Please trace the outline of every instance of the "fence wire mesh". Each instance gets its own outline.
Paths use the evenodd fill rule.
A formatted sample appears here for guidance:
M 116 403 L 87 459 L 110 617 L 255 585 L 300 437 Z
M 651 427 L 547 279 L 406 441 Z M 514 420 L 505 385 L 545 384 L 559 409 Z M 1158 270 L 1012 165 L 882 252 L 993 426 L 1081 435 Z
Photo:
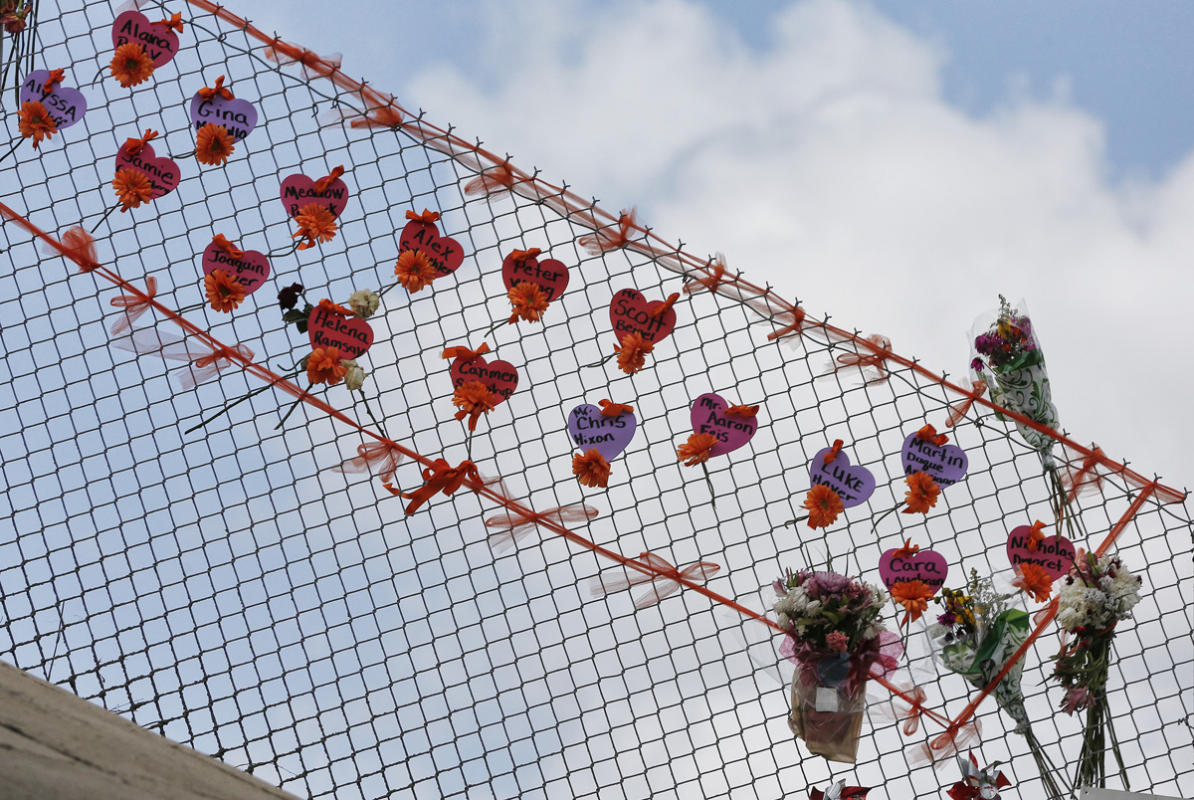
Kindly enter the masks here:
M 308 798 L 798 797 L 833 777 L 876 788 L 871 797 L 938 797 L 957 777 L 915 758 L 932 725 L 907 738 L 881 711 L 891 696 L 875 687 L 857 765 L 836 765 L 809 754 L 787 729 L 789 667 L 770 629 L 692 590 L 636 613 L 629 592 L 592 598 L 586 582 L 620 566 L 545 530 L 498 555 L 485 543 L 494 506 L 469 491 L 436 498 L 413 517 L 373 477 L 332 472 L 366 438 L 305 403 L 277 430 L 291 396 L 271 389 L 196 432 L 183 432 L 262 383 L 236 368 L 185 392 L 172 379 L 187 366 L 115 349 L 108 334 L 116 288 L 38 246 L 23 228 L 6 221 L 0 296 L 6 378 L 0 386 L 0 458 L 6 488 L 0 537 L 0 657 L 140 724 Z M 289 372 L 311 347 L 281 321 L 275 291 L 295 281 L 333 301 L 391 284 L 406 210 L 441 211 L 440 229 L 464 245 L 464 265 L 423 292 L 385 294 L 365 363 L 369 403 L 386 435 L 430 458 L 471 459 L 535 510 L 586 502 L 601 514 L 575 532 L 626 557 L 652 550 L 679 565 L 704 560 L 722 565 L 709 589 L 765 614 L 770 583 L 783 568 L 825 565 L 874 579 L 880 554 L 909 538 L 948 557 L 954 586 L 965 572 L 1005 573 L 1007 530 L 1052 514 L 1039 458 L 1009 425 L 977 405 L 950 435 L 969 454 L 970 470 L 927 517 L 885 514 L 903 498 L 899 448 L 926 421 L 940 427 L 958 395 L 910 366 L 889 364 L 889 381 L 864 383 L 855 369 L 827 372 L 827 364 L 854 347 L 817 329 L 769 342 L 770 326 L 748 305 L 700 291 L 679 300 L 677 328 L 633 377 L 602 361 L 614 343 L 607 315 L 611 294 L 629 286 L 660 300 L 688 283 L 670 264 L 630 247 L 593 255 L 578 243 L 593 227 L 553 205 L 511 193 L 465 194 L 478 168 L 405 129 L 356 129 L 334 112 L 360 107 L 360 93 L 266 59 L 259 39 L 199 5 L 144 3 L 150 18 L 180 10 L 186 25 L 179 55 L 131 91 L 99 74 L 111 58 L 113 9 L 105 2 L 66 7 L 38 3 L 34 67 L 67 67 L 67 84 L 81 86 L 90 107 L 84 120 L 34 151 L 25 143 L 0 169 L 3 202 L 50 233 L 94 224 L 99 260 L 136 285 L 156 277 L 159 300 L 227 344 L 247 343 L 261 363 Z M 1116 551 L 1145 576 L 1146 597 L 1117 635 L 1108 694 L 1133 789 L 1187 796 L 1194 773 L 1190 718 L 1194 703 L 1194 570 L 1188 507 L 1152 498 L 1124 517 L 1141 488 L 1115 475 L 1077 501 L 1092 551 L 1122 518 Z M 484 340 L 520 370 L 517 392 L 481 422 L 473 439 L 454 419 L 444 346 L 480 343 L 489 326 L 510 314 L 498 267 L 510 249 L 536 247 L 569 265 L 572 283 L 539 325 L 504 325 Z M 567 412 L 602 398 L 634 404 L 639 430 L 604 491 L 583 489 L 571 475 Z M 811 457 L 840 437 L 851 459 L 877 475 L 878 491 L 826 533 L 784 525 L 801 514 Z M 708 463 L 716 504 L 700 471 L 676 463 L 693 398 L 712 390 L 733 403 L 761 404 L 759 431 L 747 447 Z M 298 171 L 317 178 L 343 163 L 352 194 L 334 242 L 288 254 L 293 225 L 277 195 L 280 179 Z M 262 117 L 223 169 L 197 166 L 186 103 L 220 74 Z M 229 316 L 204 305 L 199 256 L 215 233 L 274 256 L 269 282 Z M 144 207 L 109 216 L 114 153 L 148 127 L 162 133 L 152 144 L 183 167 L 179 188 Z M 1025 657 L 1024 687 L 1037 736 L 1067 774 L 1079 752 L 1080 720 L 1056 713 L 1059 691 L 1046 681 L 1057 638 L 1051 627 Z M 1005 761 L 1020 797 L 1043 796 L 1027 746 L 990 699 L 979 708 L 982 762 Z M 952 717 L 975 693 L 962 678 L 938 669 L 914 626 L 906 666 L 939 712 Z M 359 394 L 329 387 L 325 400 L 372 429 Z M 403 490 L 420 486 L 419 466 L 406 462 L 396 475 Z M 15 132 L 15 92 L 5 90 L 6 129 Z M 137 324 L 179 332 L 167 318 Z

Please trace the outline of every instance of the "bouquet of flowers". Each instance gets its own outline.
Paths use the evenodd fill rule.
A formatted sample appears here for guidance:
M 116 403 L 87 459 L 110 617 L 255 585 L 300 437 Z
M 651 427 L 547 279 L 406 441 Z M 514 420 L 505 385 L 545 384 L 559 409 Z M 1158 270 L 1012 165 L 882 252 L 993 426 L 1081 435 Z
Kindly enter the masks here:
M 872 675 L 882 675 L 895 668 L 900 650 L 899 637 L 885 629 L 879 619 L 886 601 L 883 589 L 828 571 L 790 571 L 772 584 L 779 599 L 773 604 L 781 628 L 788 632 L 780 651 L 797 665 L 792 684 L 789 726 L 795 735 L 804 740 L 809 750 L 831 760 L 855 763 L 865 703 L 865 682 Z
M 1064 631 L 1076 637 L 1074 642 L 1065 646 L 1056 658 L 1053 676 L 1067 691 L 1060 709 L 1071 714 L 1085 709 L 1086 721 L 1082 746 L 1074 782 L 1075 786 L 1105 787 L 1106 777 L 1104 757 L 1108 735 L 1126 789 L 1126 775 L 1106 696 L 1109 662 L 1115 626 L 1120 621 L 1131 617 L 1131 610 L 1140 600 L 1141 579 L 1124 566 L 1118 558 L 1089 554 L 1077 559 L 1076 566 L 1066 578 L 1059 592 L 1057 621 Z
M 967 587 L 955 590 L 946 588 L 934 601 L 943 607 L 943 612 L 928 629 L 934 653 L 947 669 L 966 678 L 975 688 L 984 689 L 1003 669 L 1007 661 L 1027 638 L 1030 626 L 1029 614 L 1021 609 L 1009 608 L 1007 601 L 1013 596 L 997 592 L 990 577 L 979 577 L 977 570 L 972 569 Z M 1057 770 L 1033 733 L 1025 706 L 1021 683 L 1023 664 L 1021 660 L 1016 662 L 995 687 L 993 694 L 999 707 L 1016 722 L 1013 731 L 1025 737 L 1035 760 L 1048 797 L 1054 800 L 1066 796 L 1056 781 Z

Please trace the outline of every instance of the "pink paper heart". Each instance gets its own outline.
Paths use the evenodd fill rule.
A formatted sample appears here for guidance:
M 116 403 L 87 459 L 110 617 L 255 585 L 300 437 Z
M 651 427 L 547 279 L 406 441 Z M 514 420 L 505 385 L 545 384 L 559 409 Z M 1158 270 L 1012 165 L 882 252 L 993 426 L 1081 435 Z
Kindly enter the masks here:
M 86 99 L 78 89 L 59 84 L 48 94 L 43 92 L 43 87 L 50 74 L 49 70 L 35 70 L 30 72 L 20 87 L 18 100 L 22 104 L 29 101 L 40 101 L 45 107 L 49 115 L 60 130 L 69 127 L 82 119 L 87 109 Z
M 694 432 L 711 434 L 717 437 L 718 442 L 711 451 L 711 456 L 724 455 L 748 443 L 757 431 L 758 426 L 757 417 L 728 416 L 724 413 L 728 405 L 721 397 L 713 393 L 707 393 L 696 398 L 691 407 L 690 418 Z
M 624 412 L 615 416 L 604 416 L 600 407 L 589 404 L 583 404 L 574 408 L 568 417 L 567 426 L 575 446 L 583 452 L 591 448 L 596 449 L 607 461 L 611 461 L 628 447 L 634 435 L 637 425 L 636 419 L 632 413 Z
M 544 292 L 550 303 L 562 295 L 569 282 L 569 275 L 567 267 L 563 262 L 553 259 L 539 260 L 535 257 L 528 257 L 520 262 L 515 260 L 512 254 L 503 259 L 502 270 L 503 281 L 508 290 L 520 282 L 528 282 L 538 285 Z
M 1040 541 L 1035 551 L 1029 549 L 1028 544 L 1030 540 L 1031 526 L 1019 526 L 1011 531 L 1007 541 L 1006 550 L 1010 563 L 1014 566 L 1023 563 L 1034 563 L 1044 568 L 1052 580 L 1056 581 L 1073 567 L 1076 551 L 1074 545 L 1067 539 L 1060 535 L 1049 536 Z
M 202 255 L 201 262 L 203 274 L 206 275 L 217 269 L 223 270 L 236 279 L 244 288 L 246 295 L 251 294 L 263 285 L 270 273 L 270 264 L 267 256 L 259 251 L 245 250 L 241 258 L 233 258 L 224 249 L 213 242 L 206 247 Z
M 923 549 L 913 554 L 899 558 L 894 557 L 900 548 L 894 548 L 881 554 L 879 565 L 880 578 L 890 591 L 896 583 L 916 580 L 920 580 L 932 588 L 934 594 L 944 585 L 948 572 L 948 562 L 944 556 L 932 550 Z
M 931 441 L 920 439 L 916 431 L 905 439 L 901 452 L 901 462 L 906 475 L 921 471 L 925 472 L 931 476 L 937 484 L 943 488 L 951 485 L 964 478 L 968 465 L 968 457 L 962 449 L 950 444 L 936 445 Z
M 315 193 L 315 180 L 303 174 L 293 174 L 283 180 L 280 189 L 280 197 L 287 211 L 292 218 L 297 216 L 302 207 L 314 202 L 326 207 L 335 217 L 339 217 L 347 205 L 349 194 L 348 187 L 340 177 L 332 181 L 322 193 Z
M 400 248 L 422 251 L 429 260 L 439 277 L 448 276 L 462 265 L 464 256 L 462 248 L 456 240 L 449 237 L 441 236 L 435 223 L 413 220 L 406 224 L 400 236 Z
M 126 168 L 134 169 L 146 175 L 151 184 L 153 199 L 157 199 L 175 189 L 180 181 L 180 171 L 178 165 L 168 157 L 156 157 L 152 145 L 144 144 L 139 152 L 130 156 L 123 146 L 118 150 L 115 161 L 115 171 Z
M 114 46 L 118 47 L 131 41 L 142 45 L 154 63 L 155 68 L 165 65 L 179 52 L 179 39 L 175 31 L 161 23 L 151 21 L 143 14 L 136 10 L 127 10 L 116 17 L 112 29 L 112 39 Z
M 821 484 L 829 486 L 841 497 L 844 509 L 862 504 L 870 497 L 875 488 L 875 480 L 870 471 L 861 466 L 851 466 L 849 457 L 841 450 L 830 464 L 825 464 L 825 457 L 830 453 L 832 448 L 824 448 L 815 455 L 810 465 L 810 480 L 812 485 Z
M 508 400 L 517 387 L 518 379 L 517 369 L 509 361 L 499 360 L 487 362 L 483 356 L 468 358 L 461 356 L 453 360 L 450 365 L 450 374 L 454 388 L 469 380 L 479 380 L 499 398 L 495 404 Z
M 189 109 L 189 114 L 193 129 L 197 132 L 204 124 L 211 123 L 224 126 L 228 133 L 237 141 L 241 141 L 255 128 L 258 118 L 258 111 L 249 101 L 238 98 L 226 99 L 218 95 L 209 100 L 203 100 L 197 93 L 192 99 Z
M 664 301 L 648 301 L 637 289 L 627 288 L 616 293 L 611 300 L 610 309 L 611 324 L 619 343 L 628 333 L 637 333 L 648 342 L 656 343 L 666 338 L 676 326 L 677 317 L 674 308 L 670 308 L 657 318 L 650 315 L 664 305 Z
M 373 330 L 365 320 L 355 316 L 344 316 L 317 306 L 312 311 L 308 320 L 308 331 L 312 347 L 336 347 L 342 358 L 358 358 L 366 353 L 373 341 Z

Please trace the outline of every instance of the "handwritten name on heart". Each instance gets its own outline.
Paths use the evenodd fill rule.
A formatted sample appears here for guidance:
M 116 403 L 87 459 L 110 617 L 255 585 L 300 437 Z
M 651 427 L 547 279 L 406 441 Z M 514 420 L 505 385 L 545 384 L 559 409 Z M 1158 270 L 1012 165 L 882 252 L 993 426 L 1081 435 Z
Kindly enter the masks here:
M 719 440 L 711 451 L 711 456 L 724 455 L 747 444 L 756 432 L 758 427 L 757 416 L 726 415 L 725 411 L 729 406 L 718 394 L 707 393 L 697 397 L 691 407 L 690 418 L 694 432 L 712 434 Z
M 450 237 L 440 236 L 437 226 L 433 223 L 415 220 L 407 223 L 400 236 L 400 248 L 421 251 L 427 257 L 440 278 L 449 275 L 463 264 L 464 253 L 458 242 Z
M 531 255 L 518 262 L 511 253 L 503 260 L 502 269 L 503 282 L 508 290 L 520 282 L 528 282 L 538 285 L 544 292 L 550 303 L 562 295 L 569 282 L 569 275 L 565 263 L 555 259 L 545 259 L 541 261 Z
M 900 549 L 894 548 L 881 554 L 879 565 L 880 578 L 889 590 L 897 583 L 915 580 L 920 580 L 932 588 L 934 594 L 944 585 L 948 572 L 948 562 L 944 556 L 934 551 L 923 549 L 913 554 L 896 557 Z
M 270 264 L 267 256 L 259 251 L 245 250 L 241 258 L 233 258 L 224 249 L 213 242 L 206 247 L 202 255 L 201 262 L 203 274 L 206 275 L 217 269 L 222 269 L 239 282 L 244 289 L 246 295 L 252 293 L 262 286 L 270 274 Z
M 1031 538 L 1031 526 L 1019 526 L 1011 531 L 1007 541 L 1006 550 L 1010 563 L 1014 566 L 1023 563 L 1037 564 L 1047 571 L 1051 579 L 1055 581 L 1067 573 L 1074 564 L 1076 551 L 1074 545 L 1067 539 L 1060 535 L 1046 537 L 1039 542 L 1035 552 L 1029 549 L 1028 544 Z
M 202 99 L 197 93 L 192 99 L 189 109 L 190 120 L 195 131 L 208 123 L 224 126 L 228 133 L 237 141 L 243 140 L 256 126 L 259 114 L 253 104 L 240 98 L 226 99 L 218 95 L 208 100 Z
M 43 93 L 43 87 L 50 74 L 49 70 L 35 70 L 30 72 L 20 87 L 18 100 L 22 104 L 29 101 L 40 101 L 45 107 L 47 112 L 60 130 L 69 127 L 82 119 L 87 109 L 86 99 L 78 89 L 57 84 L 49 94 Z
M 152 60 L 155 68 L 163 66 L 173 59 L 179 51 L 179 38 L 173 30 L 160 22 L 152 22 L 142 13 L 134 9 L 125 11 L 116 17 L 112 29 L 112 39 L 114 46 L 118 47 L 131 41 L 142 45 Z
M 967 454 L 960 448 L 950 444 L 938 445 L 929 440 L 920 439 L 915 431 L 905 439 L 901 452 L 901 462 L 906 475 L 921 471 L 926 472 L 942 487 L 949 486 L 961 480 L 965 476 L 968 466 Z
M 486 361 L 482 355 L 470 359 L 460 356 L 451 362 L 449 370 L 454 388 L 469 380 L 479 380 L 499 398 L 497 403 L 507 401 L 517 387 L 518 379 L 517 369 L 510 362 L 502 360 Z
M 123 146 L 117 152 L 115 163 L 115 170 L 130 168 L 142 172 L 150 181 L 153 199 L 157 199 L 175 189 L 180 182 L 180 171 L 178 165 L 168 157 L 156 157 L 153 148 L 150 144 L 144 144 L 138 153 L 130 155 Z
M 312 347 L 336 347 L 342 358 L 358 358 L 366 353 L 373 341 L 373 332 L 371 327 L 365 320 L 355 316 L 344 316 L 316 306 L 312 311 L 308 319 L 308 331 Z
M 583 404 L 574 408 L 569 415 L 567 425 L 569 433 L 574 443 L 582 452 L 595 448 L 607 461 L 611 461 L 625 450 L 630 443 L 636 430 L 637 424 L 634 413 L 624 412 L 614 416 L 604 416 L 600 408 L 590 404 Z
M 610 309 L 610 319 L 615 335 L 620 343 L 626 334 L 637 333 L 648 342 L 657 343 L 669 336 L 676 324 L 677 316 L 674 308 L 669 308 L 657 317 L 652 313 L 665 305 L 665 301 L 648 301 L 637 289 L 627 288 L 616 293 L 611 300 Z
M 336 218 L 346 209 L 349 196 L 349 189 L 342 179 L 337 178 L 331 182 L 323 192 L 315 192 L 316 181 L 303 174 L 295 174 L 289 176 L 282 181 L 280 189 L 280 198 L 292 218 L 297 216 L 301 208 L 315 201 L 328 209 Z
M 840 450 L 830 464 L 825 464 L 825 458 L 833 448 L 824 448 L 813 457 L 810 467 L 810 479 L 812 484 L 823 484 L 834 490 L 840 497 L 845 508 L 856 506 L 865 502 L 875 490 L 875 480 L 870 471 L 861 466 L 851 466 L 848 456 Z

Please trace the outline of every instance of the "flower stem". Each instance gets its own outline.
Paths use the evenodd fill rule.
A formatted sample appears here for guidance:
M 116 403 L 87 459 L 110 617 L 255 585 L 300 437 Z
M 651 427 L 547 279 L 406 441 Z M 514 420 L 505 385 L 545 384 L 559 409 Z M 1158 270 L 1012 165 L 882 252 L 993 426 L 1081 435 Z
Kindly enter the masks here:
M 274 386 L 274 381 L 263 386 L 253 390 L 236 400 L 226 404 L 216 413 L 190 428 L 185 431 L 184 435 L 195 431 L 204 427 L 208 424 L 226 413 L 234 407 Z M 289 375 L 283 376 L 279 380 L 285 380 L 297 376 L 299 372 L 299 370 Z
M 711 502 L 714 508 L 716 508 L 716 492 L 709 472 L 706 463 L 702 462 L 701 464 L 710 493 Z
M 116 206 L 114 206 L 108 209 L 92 228 L 90 229 L 90 233 L 94 233 L 103 222 L 115 211 L 119 204 Z
M 307 388 L 294 402 L 282 417 L 278 424 L 276 425 L 274 430 L 281 429 L 292 414 L 308 395 L 313 383 L 309 383 Z

